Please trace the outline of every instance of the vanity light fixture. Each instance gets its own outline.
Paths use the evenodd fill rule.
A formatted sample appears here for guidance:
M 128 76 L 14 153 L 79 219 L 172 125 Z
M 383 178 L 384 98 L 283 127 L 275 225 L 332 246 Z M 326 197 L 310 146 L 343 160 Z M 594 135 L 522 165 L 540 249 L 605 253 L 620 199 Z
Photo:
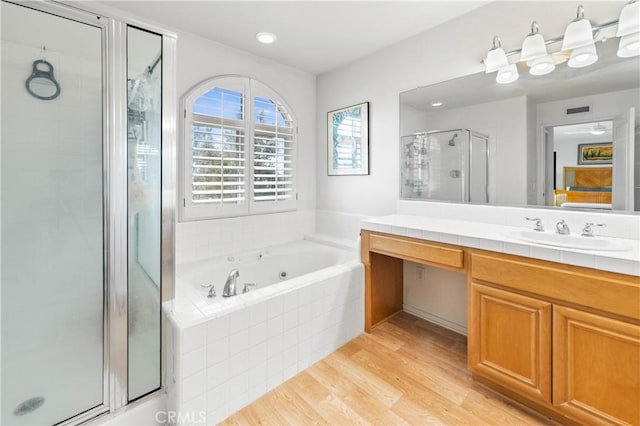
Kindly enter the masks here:
M 260 32 L 256 34 L 256 40 L 261 43 L 266 44 L 270 44 L 274 43 L 277 39 L 276 35 L 272 33 L 266 32 Z
M 618 24 L 618 30 L 616 36 L 620 37 L 619 48 L 617 52 L 617 56 L 625 58 L 640 55 L 640 3 L 636 0 L 632 0 L 622 9 Z
M 539 28 L 537 22 L 533 20 L 531 27 L 531 31 L 522 44 L 521 55 L 520 60 L 530 62 L 530 74 L 537 76 L 545 75 L 551 73 L 555 68 L 555 64 L 553 59 L 547 52 L 546 45 L 543 37 L 539 32 Z
M 584 18 L 584 8 L 581 4 L 577 10 L 577 16 L 567 27 L 563 38 L 563 42 L 561 50 L 570 50 L 594 44 L 593 29 L 589 20 Z
M 577 18 L 569 24 L 566 28 L 562 46 L 562 50 L 572 50 L 570 59 L 567 66 L 574 68 L 580 68 L 588 66 L 594 63 L 598 60 L 593 33 L 593 29 L 589 20 L 584 18 L 584 8 L 581 4 L 577 10 Z
M 532 22 L 531 31 L 523 42 L 521 49 L 505 52 L 500 39 L 494 35 L 493 44 L 484 61 L 486 73 L 499 72 L 496 81 L 503 84 L 512 82 L 518 79 L 518 73 L 516 64 L 510 64 L 507 57 L 520 53 L 520 62 L 525 62 L 530 68 L 529 73 L 536 76 L 548 74 L 558 65 L 568 61 L 568 66 L 572 68 L 580 68 L 589 66 L 599 60 L 595 43 L 600 30 L 617 25 L 618 29 L 616 37 L 620 37 L 617 57 L 626 58 L 640 55 L 640 0 L 630 0 L 622 10 L 619 19 L 592 26 L 591 22 L 584 17 L 584 8 L 581 4 L 577 9 L 576 18 L 567 26 L 564 36 L 545 40 L 539 32 L 537 21 Z M 549 53 L 546 46 L 562 42 L 561 50 Z M 603 37 L 602 42 L 607 40 Z
M 574 68 L 582 68 L 590 65 L 596 62 L 598 58 L 595 45 L 591 44 L 592 45 L 588 45 L 573 49 L 570 58 L 568 62 L 568 66 Z
M 498 36 L 494 36 L 493 41 L 493 46 L 489 51 L 485 60 L 486 67 L 485 72 L 490 73 L 497 71 L 496 81 L 501 84 L 507 84 L 516 81 L 519 76 L 516 65 L 514 64 L 509 64 L 507 57 L 501 45 L 501 41 Z
M 500 84 L 508 84 L 518 80 L 519 76 L 516 64 L 510 64 L 498 70 L 496 81 Z
M 505 52 L 501 46 L 501 41 L 498 36 L 494 36 L 493 41 L 493 47 L 489 51 L 485 60 L 485 64 L 486 68 L 485 72 L 490 73 L 494 72 L 509 65 Z

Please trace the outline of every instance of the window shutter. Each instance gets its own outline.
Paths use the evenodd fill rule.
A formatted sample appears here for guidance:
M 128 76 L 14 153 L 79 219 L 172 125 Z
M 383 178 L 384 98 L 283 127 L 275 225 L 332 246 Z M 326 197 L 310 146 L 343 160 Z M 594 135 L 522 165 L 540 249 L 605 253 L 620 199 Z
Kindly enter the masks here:
M 275 92 L 260 82 L 241 76 L 220 76 L 203 82 L 191 90 L 184 99 L 184 167 L 182 191 L 184 199 L 181 208 L 181 220 L 225 217 L 292 210 L 296 207 L 295 167 L 297 130 L 295 120 L 286 104 Z
M 242 203 L 246 197 L 246 166 L 245 148 L 246 142 L 244 93 L 216 87 L 201 96 L 194 102 L 192 124 L 192 185 L 191 194 L 193 203 Z
M 294 172 L 295 150 L 294 142 L 295 130 L 293 126 L 293 121 L 282 104 L 267 98 L 256 96 L 254 100 L 254 111 L 253 178 L 253 201 L 257 203 L 286 201 L 294 199 Z

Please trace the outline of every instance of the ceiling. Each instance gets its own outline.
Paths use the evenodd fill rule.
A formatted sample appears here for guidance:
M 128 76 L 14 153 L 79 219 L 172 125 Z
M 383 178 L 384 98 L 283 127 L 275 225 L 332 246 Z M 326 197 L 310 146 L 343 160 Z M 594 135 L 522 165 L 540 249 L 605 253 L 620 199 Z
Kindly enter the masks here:
M 318 75 L 342 66 L 405 39 L 425 31 L 482 6 L 489 1 L 329 1 L 177 1 L 115 1 L 102 1 L 110 6 L 175 29 L 184 31 Z M 270 45 L 259 44 L 255 38 L 256 33 L 265 31 L 277 34 L 278 41 Z

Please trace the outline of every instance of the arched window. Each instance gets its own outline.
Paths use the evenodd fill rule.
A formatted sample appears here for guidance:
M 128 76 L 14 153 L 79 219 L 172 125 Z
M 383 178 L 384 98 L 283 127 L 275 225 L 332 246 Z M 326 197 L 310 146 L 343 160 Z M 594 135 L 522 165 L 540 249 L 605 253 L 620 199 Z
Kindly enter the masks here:
M 277 94 L 265 85 L 253 79 L 237 76 L 222 76 L 207 80 L 192 89 L 186 96 L 184 102 L 183 150 L 184 159 L 182 216 L 184 220 L 235 216 L 295 209 L 296 195 L 295 178 L 296 140 L 297 126 L 291 110 Z

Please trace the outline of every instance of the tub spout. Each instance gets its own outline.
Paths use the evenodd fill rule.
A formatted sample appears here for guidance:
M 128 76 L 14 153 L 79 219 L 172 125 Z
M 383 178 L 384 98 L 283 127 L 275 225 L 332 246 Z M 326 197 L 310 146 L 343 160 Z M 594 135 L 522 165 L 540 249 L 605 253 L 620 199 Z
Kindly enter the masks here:
M 239 276 L 239 271 L 236 269 L 232 269 L 229 274 L 226 280 L 223 292 L 223 297 L 230 297 L 236 295 L 236 281 Z

